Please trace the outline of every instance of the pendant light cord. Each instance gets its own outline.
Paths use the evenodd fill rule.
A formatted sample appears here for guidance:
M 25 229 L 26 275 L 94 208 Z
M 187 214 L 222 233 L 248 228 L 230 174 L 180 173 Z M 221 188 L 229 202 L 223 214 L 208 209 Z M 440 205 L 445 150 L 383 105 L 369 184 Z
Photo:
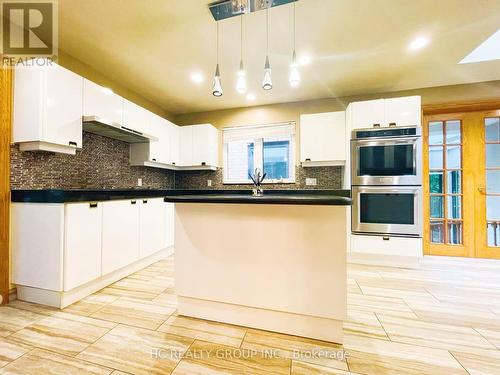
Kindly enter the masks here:
M 243 19 L 243 15 L 242 13 L 240 20 L 240 61 L 242 61 L 243 51 Z
M 295 52 L 296 46 L 296 7 L 295 9 L 296 5 L 295 6 L 296 1 L 294 1 L 293 4 L 293 48 Z
M 266 11 L 266 54 L 268 57 L 269 53 L 269 8 L 267 8 Z

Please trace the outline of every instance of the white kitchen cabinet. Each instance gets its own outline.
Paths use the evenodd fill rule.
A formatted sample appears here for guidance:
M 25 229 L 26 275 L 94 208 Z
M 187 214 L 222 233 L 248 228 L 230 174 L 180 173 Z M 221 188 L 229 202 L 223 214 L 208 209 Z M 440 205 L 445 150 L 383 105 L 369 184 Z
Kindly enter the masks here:
M 125 266 L 139 259 L 139 206 L 136 199 L 124 200 L 104 202 L 103 207 L 102 261 L 102 274 L 107 274 Z
M 203 169 L 204 167 L 215 168 L 218 164 L 218 131 L 212 124 L 199 124 L 197 125 L 183 126 L 179 128 L 179 165 L 182 167 L 186 167 Z
M 139 249 L 139 256 L 142 258 L 166 248 L 167 228 L 167 222 L 166 207 L 167 203 L 163 201 L 163 198 L 145 198 L 140 200 L 140 219 L 139 230 L 140 228 L 139 240 L 140 244 Z
M 342 165 L 344 165 L 347 157 L 345 111 L 334 112 L 300 115 L 300 159 L 303 166 Z
M 173 203 L 169 203 L 165 202 L 164 209 L 165 218 L 166 224 L 165 223 L 166 230 L 165 243 L 165 247 L 169 248 L 170 247 L 174 246 L 174 232 L 175 234 L 174 227 L 175 204 Z
M 398 126 L 421 126 L 421 96 L 409 96 L 407 97 L 402 97 L 386 99 L 381 99 L 350 103 L 349 107 L 350 111 L 350 131 L 363 128 L 372 128 L 374 124 L 378 124 L 382 127 L 387 127 L 392 123 Z
M 150 131 L 151 125 L 150 112 L 144 108 L 124 98 L 123 111 L 123 125 L 125 128 L 133 130 L 152 135 Z
M 193 126 L 181 126 L 179 129 L 179 166 L 189 166 L 193 165 Z
M 83 85 L 83 116 L 94 116 L 106 121 L 121 125 L 123 124 L 123 115 L 124 99 L 107 88 L 101 86 L 84 78 Z
M 92 202 L 86 202 L 84 203 L 73 203 L 65 205 L 64 255 L 63 276 L 63 290 L 68 291 L 100 277 L 101 275 L 101 248 L 102 226 L 102 203 Z
M 170 159 L 168 164 L 174 165 L 174 166 L 179 164 L 179 160 L 180 156 L 179 157 L 180 149 L 179 151 L 180 135 L 180 127 L 170 122 L 169 121 L 168 128 L 168 135 L 170 142 L 170 151 L 169 155 Z
M 77 148 L 82 148 L 82 126 L 83 78 L 76 74 L 54 63 L 50 66 L 40 67 L 16 67 L 14 78 L 13 143 L 19 143 L 20 151 L 46 151 L 70 154 L 75 154 Z
M 350 104 L 352 106 L 351 119 L 351 130 L 363 128 L 370 128 L 374 126 L 372 125 L 378 124 L 383 127 L 385 119 L 385 106 L 384 99 L 377 99 L 375 100 L 364 101 L 358 102 L 354 102 Z
M 421 126 L 421 96 L 407 96 L 409 97 L 404 97 L 385 99 L 385 117 L 384 124 L 387 125 L 393 123 L 397 126 Z

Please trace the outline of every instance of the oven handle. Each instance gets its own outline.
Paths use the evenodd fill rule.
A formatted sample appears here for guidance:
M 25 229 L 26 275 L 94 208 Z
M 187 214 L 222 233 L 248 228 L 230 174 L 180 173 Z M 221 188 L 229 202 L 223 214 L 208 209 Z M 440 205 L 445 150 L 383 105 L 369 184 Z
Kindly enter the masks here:
M 412 144 L 418 141 L 421 137 L 419 136 L 415 136 L 411 137 L 398 137 L 382 139 L 383 138 L 376 138 L 356 139 L 352 139 L 351 142 L 356 143 L 371 143 L 383 145 L 390 144 Z
M 373 186 L 375 187 L 353 187 L 353 192 L 360 193 L 367 193 L 375 191 L 375 192 L 390 193 L 410 193 L 419 192 L 421 189 L 420 185 L 413 188 L 409 187 L 393 188 L 382 187 L 384 186 L 377 187 Z

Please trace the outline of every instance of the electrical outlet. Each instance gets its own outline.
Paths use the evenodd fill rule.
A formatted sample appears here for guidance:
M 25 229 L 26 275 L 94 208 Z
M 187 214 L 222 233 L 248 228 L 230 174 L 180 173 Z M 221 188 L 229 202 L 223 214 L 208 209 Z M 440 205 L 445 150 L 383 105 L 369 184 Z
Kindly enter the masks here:
M 317 184 L 317 179 L 315 178 L 306 178 L 306 185 L 309 186 L 316 186 Z
M 207 186 L 210 187 L 212 186 L 212 181 L 213 180 L 209 179 L 207 181 Z
M 142 187 L 143 183 L 142 178 L 138 178 L 137 185 L 138 187 Z

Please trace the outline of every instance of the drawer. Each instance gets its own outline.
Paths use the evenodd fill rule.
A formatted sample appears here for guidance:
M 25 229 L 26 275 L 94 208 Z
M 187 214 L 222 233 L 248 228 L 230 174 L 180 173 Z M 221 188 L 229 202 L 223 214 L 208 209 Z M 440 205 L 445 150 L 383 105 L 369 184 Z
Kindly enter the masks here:
M 420 238 L 397 237 L 393 236 L 380 236 L 358 235 L 351 235 L 351 252 L 388 255 L 409 256 L 415 256 L 419 257 L 422 256 L 422 239 Z

